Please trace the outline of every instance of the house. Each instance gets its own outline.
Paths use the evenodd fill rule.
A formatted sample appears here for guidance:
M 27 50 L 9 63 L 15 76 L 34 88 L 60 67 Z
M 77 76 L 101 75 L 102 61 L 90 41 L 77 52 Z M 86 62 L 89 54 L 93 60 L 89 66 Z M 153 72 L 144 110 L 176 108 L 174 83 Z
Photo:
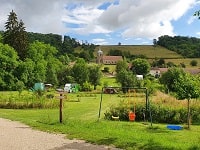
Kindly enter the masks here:
M 155 77 L 158 76 L 160 76 L 161 72 L 160 68 L 156 67 L 152 68 L 151 67 L 149 74 Z
M 119 61 L 122 61 L 123 60 L 122 56 L 105 56 L 104 57 L 103 52 L 100 48 L 97 53 L 97 61 L 96 59 L 97 64 L 115 64 Z
M 163 73 L 167 72 L 169 68 L 151 68 L 150 73 L 151 75 L 155 77 L 158 76 L 158 77 L 162 75 Z M 200 74 L 200 68 L 195 68 L 197 69 L 193 68 L 183 68 L 184 71 L 189 73 L 193 75 Z
M 103 64 L 116 64 L 118 61 L 122 61 L 123 60 L 122 56 L 103 56 Z

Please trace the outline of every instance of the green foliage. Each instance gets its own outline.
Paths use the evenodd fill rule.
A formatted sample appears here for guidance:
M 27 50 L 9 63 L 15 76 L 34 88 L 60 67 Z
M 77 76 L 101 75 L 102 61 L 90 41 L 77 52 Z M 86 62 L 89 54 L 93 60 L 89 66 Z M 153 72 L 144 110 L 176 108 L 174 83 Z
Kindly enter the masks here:
M 191 66 L 197 66 L 197 62 L 198 63 L 196 60 L 192 60 L 190 63 Z
M 183 70 L 182 68 L 172 67 L 173 68 L 169 68 L 167 72 L 163 73 L 160 79 L 159 79 L 161 83 L 165 85 L 166 88 L 170 91 L 175 91 L 175 82 L 178 81 L 181 76 L 185 76 L 186 74 Z
M 150 66 L 149 62 L 145 59 L 138 58 L 132 61 L 132 70 L 134 74 L 143 75 L 144 76 L 148 74 L 150 70 Z
M 167 62 L 166 66 L 169 67 L 176 67 L 176 65 L 172 62 Z
M 85 59 L 78 59 L 77 61 L 72 68 L 72 75 L 74 78 L 76 82 L 77 83 L 81 85 L 82 87 L 83 83 L 85 83 L 87 80 L 88 82 L 88 77 L 89 73 L 88 72 L 88 68 L 85 61 L 83 60 Z
M 54 85 L 57 85 L 58 83 L 57 75 L 62 65 L 59 60 L 55 57 L 58 51 L 53 47 L 48 44 L 45 44 L 41 42 L 37 41 L 31 44 L 30 45 L 28 52 L 28 58 L 32 60 L 33 68 L 32 74 L 34 77 L 32 81 L 29 82 L 33 83 L 40 82 L 45 82 L 45 81 Z
M 58 101 L 57 99 L 53 99 L 54 95 L 50 93 L 46 93 L 41 91 L 38 91 L 34 93 L 29 93 L 26 91 L 18 91 L 20 95 L 18 97 L 17 93 L 9 92 L 8 95 L 1 97 L 0 98 L 0 108 L 13 109 L 23 109 L 40 108 L 57 108 L 58 106 Z M 51 99 L 48 98 L 49 95 L 51 95 Z M 23 84 L 23 82 L 19 83 L 17 84 Z
M 151 112 L 152 116 L 152 119 L 154 123 L 163 123 L 178 124 L 182 124 L 187 122 L 187 109 L 182 107 L 175 107 L 173 108 L 169 106 L 165 105 L 151 104 L 150 107 Z M 129 121 L 129 117 L 128 114 L 130 110 L 134 111 L 134 107 L 135 107 L 136 121 L 145 121 L 145 119 L 147 119 L 146 121 L 150 121 L 149 115 L 149 111 L 148 114 L 148 115 L 144 117 L 145 113 L 145 104 L 138 103 L 138 105 L 136 102 L 136 106 L 134 106 L 135 104 L 133 101 L 128 103 L 127 101 L 122 101 L 116 106 L 110 106 L 110 109 L 105 112 L 105 119 L 112 120 L 112 116 L 119 116 L 119 119 L 122 121 Z M 200 123 L 199 121 L 200 115 L 200 111 L 199 107 L 192 106 L 191 108 L 192 122 L 195 123 Z
M 137 80 L 135 75 L 131 72 L 126 70 L 124 70 L 120 71 L 119 73 L 117 73 L 116 77 L 116 81 L 120 83 L 121 85 L 121 87 L 135 87 L 137 83 L 136 80 Z M 126 90 L 125 88 L 123 92 L 127 92 L 127 88 Z
M 16 88 L 19 93 L 19 97 L 20 96 L 25 87 L 24 83 L 22 81 L 18 81 L 16 84 Z
M 194 37 L 190 37 L 176 36 L 173 37 L 166 35 L 159 37 L 158 44 L 159 45 L 164 47 L 170 50 L 177 52 L 179 54 L 180 54 L 185 57 L 195 58 L 199 58 L 200 56 L 199 45 L 200 39 Z
M 59 71 L 58 70 L 58 75 L 57 75 L 59 83 L 59 85 L 63 85 L 62 86 L 66 83 L 75 83 L 74 77 L 72 75 L 72 68 L 68 66 L 64 67 L 65 66 L 61 67 Z
M 177 98 L 179 99 L 183 99 L 198 98 L 200 97 L 200 89 L 199 84 L 200 86 L 200 80 L 194 76 L 189 75 L 191 74 L 186 74 L 183 76 L 179 76 L 178 80 L 175 80 L 174 86 Z
M 126 69 L 124 70 L 128 70 L 128 63 L 124 60 L 122 61 L 118 61 L 116 65 L 116 70 L 115 68 L 116 73 L 118 73 L 123 70 Z
M 182 68 L 186 68 L 186 65 L 184 63 L 180 63 L 180 65 Z
M 183 69 L 179 68 L 169 68 L 169 70 L 165 73 L 164 73 L 160 79 L 160 82 L 166 86 L 169 91 L 175 92 L 178 99 L 185 99 L 196 98 L 200 97 L 200 86 L 199 88 L 200 80 L 196 77 L 191 75 L 184 72 Z
M 113 56 L 122 56 L 122 51 L 121 50 L 117 50 L 111 49 L 108 53 L 108 55 Z
M 33 85 L 35 80 L 34 79 L 34 66 L 35 68 L 34 64 L 35 65 L 33 61 L 32 60 L 27 58 L 25 61 L 20 61 L 18 66 L 15 71 L 15 75 L 18 79 L 19 80 L 23 82 L 25 86 L 29 87 L 33 87 L 31 86 Z
M 89 66 L 88 70 L 89 68 L 89 81 L 93 86 L 94 84 L 94 90 L 96 90 L 96 86 L 99 85 L 100 85 L 100 80 L 102 76 L 102 72 L 101 71 L 100 66 L 96 65 L 91 65 L 93 66 Z
M 86 81 L 87 82 L 84 82 L 81 88 L 81 91 L 91 91 L 92 90 L 91 85 L 90 83 Z
M 5 25 L 6 30 L 3 35 L 3 37 L 4 43 L 9 45 L 13 47 L 17 52 L 20 59 L 23 60 L 26 58 L 26 54 L 28 45 L 28 39 L 27 34 L 25 30 L 24 24 L 22 20 L 18 21 L 16 13 L 12 10 L 9 15 L 8 18 L 8 19 Z
M 158 59 L 156 59 L 152 64 L 153 67 L 165 67 L 165 60 L 162 58 Z
M 0 90 L 15 90 L 15 83 L 17 80 L 14 74 L 14 72 L 18 65 L 18 60 L 17 62 L 18 57 L 16 51 L 11 47 L 7 45 L 0 43 Z
M 54 47 L 58 50 L 61 51 L 62 49 L 62 37 L 61 35 L 53 34 L 52 33 L 48 34 L 36 33 L 28 32 L 28 36 L 29 42 L 30 44 L 35 42 L 38 41 L 42 42 L 46 44 L 49 44 Z
M 3 43 L 3 37 L 0 32 L 0 43 Z
M 103 72 L 108 73 L 109 73 L 110 69 L 109 67 L 104 67 L 104 68 Z

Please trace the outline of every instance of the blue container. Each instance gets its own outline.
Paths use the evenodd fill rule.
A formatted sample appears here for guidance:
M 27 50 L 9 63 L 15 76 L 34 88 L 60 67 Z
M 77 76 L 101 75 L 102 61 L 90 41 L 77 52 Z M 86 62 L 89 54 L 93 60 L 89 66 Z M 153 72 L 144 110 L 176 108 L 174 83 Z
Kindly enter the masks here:
M 182 126 L 178 125 L 167 125 L 167 128 L 171 130 L 182 130 L 184 128 Z

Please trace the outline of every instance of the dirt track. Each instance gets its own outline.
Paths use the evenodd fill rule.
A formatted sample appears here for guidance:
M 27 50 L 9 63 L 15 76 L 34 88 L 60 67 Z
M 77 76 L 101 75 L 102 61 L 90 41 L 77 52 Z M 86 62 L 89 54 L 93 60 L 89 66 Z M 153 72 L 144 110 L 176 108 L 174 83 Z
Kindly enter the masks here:
M 3 150 L 117 150 L 117 148 L 110 147 L 102 145 L 94 145 L 81 140 L 72 140 L 66 139 L 64 135 L 56 134 L 52 134 L 45 132 L 34 130 L 28 126 L 21 123 L 0 118 L 0 149 Z

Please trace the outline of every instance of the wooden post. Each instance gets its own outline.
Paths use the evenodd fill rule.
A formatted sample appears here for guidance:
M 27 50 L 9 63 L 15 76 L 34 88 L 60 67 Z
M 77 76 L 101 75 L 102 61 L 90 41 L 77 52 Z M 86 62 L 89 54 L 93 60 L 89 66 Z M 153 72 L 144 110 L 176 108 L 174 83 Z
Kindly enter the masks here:
M 62 113 L 63 99 L 63 94 L 64 93 L 60 92 L 60 112 L 59 110 L 60 114 L 59 117 L 60 115 L 59 119 L 60 117 L 60 123 L 62 123 Z

